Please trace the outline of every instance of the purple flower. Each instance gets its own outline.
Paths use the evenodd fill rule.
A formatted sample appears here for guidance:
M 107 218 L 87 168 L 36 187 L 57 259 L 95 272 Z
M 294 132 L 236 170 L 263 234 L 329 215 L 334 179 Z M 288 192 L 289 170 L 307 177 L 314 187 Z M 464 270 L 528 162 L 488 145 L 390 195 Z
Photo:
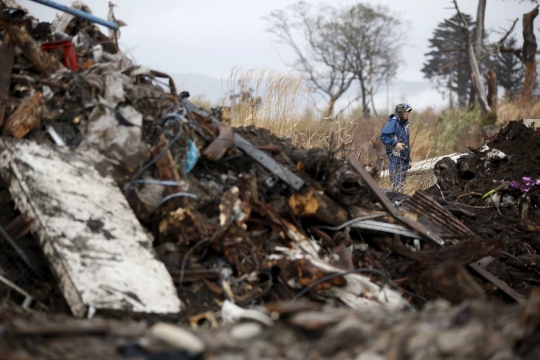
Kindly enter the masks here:
M 522 177 L 522 184 L 521 184 L 514 180 L 510 181 L 510 188 L 521 191 L 521 192 L 526 193 L 533 187 L 536 186 L 540 186 L 540 179 L 533 180 L 532 177 Z

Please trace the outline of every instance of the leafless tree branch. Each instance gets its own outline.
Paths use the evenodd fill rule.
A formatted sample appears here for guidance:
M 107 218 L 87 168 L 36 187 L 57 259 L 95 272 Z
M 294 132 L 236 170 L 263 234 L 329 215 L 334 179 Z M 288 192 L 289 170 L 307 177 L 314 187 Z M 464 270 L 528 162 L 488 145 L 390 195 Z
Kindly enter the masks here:
M 458 24 L 450 20 L 444 19 L 447 23 L 463 30 L 467 38 L 467 50 L 469 58 L 469 63 L 472 76 L 471 75 L 474 89 L 481 106 L 483 112 L 488 113 L 492 111 L 487 101 L 487 97 L 483 83 L 478 63 L 477 55 L 475 54 L 472 43 L 472 34 L 469 29 L 469 25 L 465 17 L 459 8 L 457 0 L 453 0 L 455 8 L 461 20 L 462 24 Z
M 311 85 L 327 97 L 328 105 L 324 114 L 325 119 L 332 116 L 335 102 L 357 81 L 361 88 L 363 105 L 368 104 L 367 93 L 372 94 L 380 78 L 393 77 L 399 64 L 398 60 L 400 43 L 397 41 L 399 33 L 396 29 L 400 22 L 388 15 L 386 8 L 360 4 L 349 6 L 324 5 L 318 8 L 301 2 L 282 10 L 273 12 L 265 18 L 270 24 L 269 31 L 275 35 L 278 40 L 292 48 L 296 56 L 295 67 L 304 74 Z

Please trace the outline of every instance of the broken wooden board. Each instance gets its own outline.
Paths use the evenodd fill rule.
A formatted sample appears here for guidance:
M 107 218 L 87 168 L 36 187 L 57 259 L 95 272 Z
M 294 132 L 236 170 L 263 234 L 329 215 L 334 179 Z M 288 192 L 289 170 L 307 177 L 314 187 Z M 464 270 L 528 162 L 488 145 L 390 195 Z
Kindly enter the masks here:
M 5 113 L 7 101 L 9 96 L 9 91 L 11 83 L 11 76 L 13 67 L 15 52 L 15 47 L 14 43 L 10 40 L 9 35 L 5 34 L 1 44 L 0 45 L 0 126 L 2 126 L 4 122 Z
M 102 163 L 99 154 L 92 152 L 78 153 L 65 149 L 56 149 L 31 142 L 0 137 L 0 171 L 18 208 L 23 214 L 36 220 L 35 229 L 45 256 L 58 279 L 60 289 L 75 316 L 83 317 L 91 307 L 98 311 L 110 311 L 167 314 L 174 314 L 180 312 L 181 304 L 172 280 L 163 263 L 158 260 L 153 252 L 151 240 L 136 218 L 122 193 Z

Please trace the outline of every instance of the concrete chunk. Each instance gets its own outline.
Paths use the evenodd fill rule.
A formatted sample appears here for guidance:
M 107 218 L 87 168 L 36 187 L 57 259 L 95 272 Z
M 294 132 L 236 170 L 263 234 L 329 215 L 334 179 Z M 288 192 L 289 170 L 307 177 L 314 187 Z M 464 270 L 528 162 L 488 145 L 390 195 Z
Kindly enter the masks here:
M 35 228 L 45 255 L 59 281 L 60 288 L 75 316 L 83 317 L 90 305 L 98 311 L 123 311 L 145 313 L 172 314 L 180 312 L 181 304 L 172 280 L 164 265 L 154 255 L 150 237 L 144 230 L 135 216 L 122 193 L 101 163 L 102 159 L 96 152 L 77 153 L 66 149 L 57 149 L 31 142 L 5 138 L 0 138 L 0 173 L 8 185 L 14 201 L 21 212 L 35 219 Z

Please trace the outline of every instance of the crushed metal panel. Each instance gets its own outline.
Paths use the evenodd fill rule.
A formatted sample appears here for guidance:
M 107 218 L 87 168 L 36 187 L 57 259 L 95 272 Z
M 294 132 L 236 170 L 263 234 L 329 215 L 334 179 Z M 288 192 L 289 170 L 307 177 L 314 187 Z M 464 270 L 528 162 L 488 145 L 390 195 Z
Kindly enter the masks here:
M 138 312 L 143 313 L 172 314 L 180 312 L 181 304 L 171 278 L 164 265 L 154 255 L 150 238 L 139 223 L 122 193 L 100 163 L 101 157 L 96 153 L 74 153 L 67 149 L 55 149 L 30 142 L 4 138 L 0 138 L 0 171 L 19 210 L 24 214 L 36 219 L 36 230 L 45 255 L 59 281 L 60 288 L 75 316 L 84 316 L 90 306 L 97 310 Z

